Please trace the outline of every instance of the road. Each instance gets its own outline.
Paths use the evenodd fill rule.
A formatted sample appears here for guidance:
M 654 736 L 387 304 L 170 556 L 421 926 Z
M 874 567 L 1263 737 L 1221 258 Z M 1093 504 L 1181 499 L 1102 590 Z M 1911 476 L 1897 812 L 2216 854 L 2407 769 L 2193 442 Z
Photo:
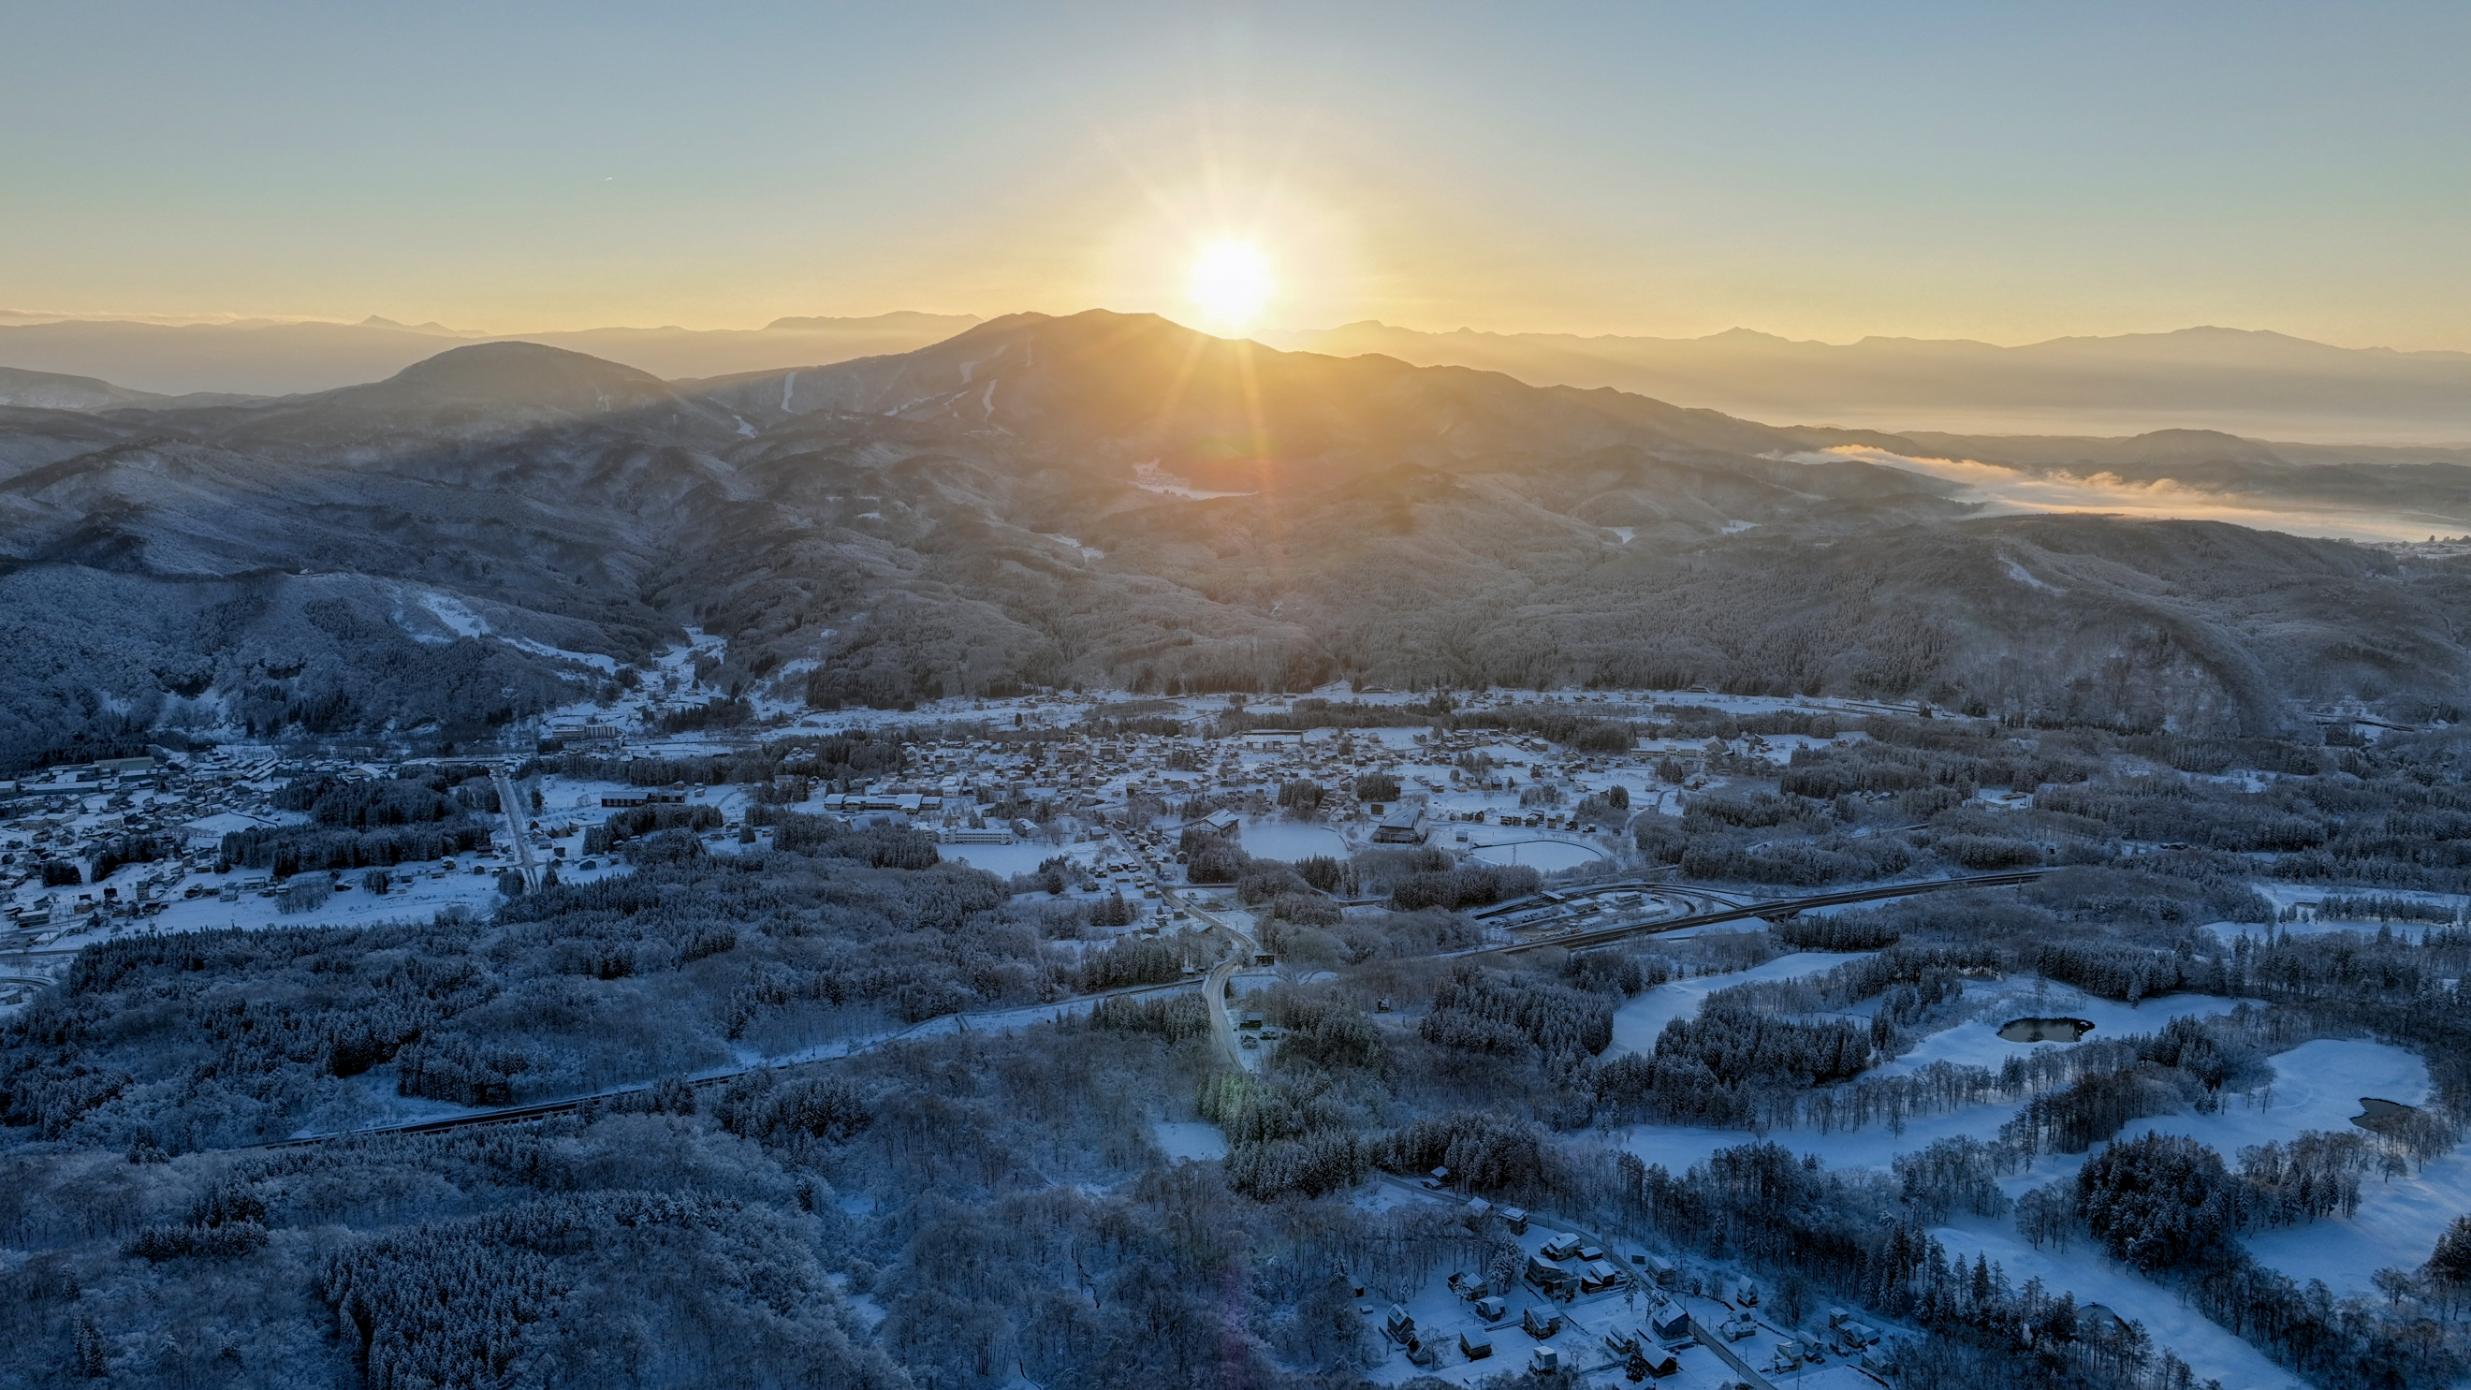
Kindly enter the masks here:
M 937 1016 L 886 1034 L 851 1041 L 838 1053 L 789 1059 L 774 1058 L 703 1072 L 682 1079 L 700 1090 L 761 1072 L 788 1074 L 831 1065 L 873 1052 L 898 1041 L 932 1033 L 970 1032 L 970 1021 L 997 1021 L 1016 1015 L 1039 1015 L 1038 1021 L 1059 1017 L 1077 1007 L 1110 998 L 1177 992 L 1194 988 L 1197 980 L 1189 978 L 1163 984 L 1129 986 L 1030 1005 L 1010 1005 Z M 523 1121 L 574 1112 L 609 1101 L 649 1092 L 657 1082 L 638 1082 L 582 1095 L 364 1128 L 304 1135 L 242 1147 L 261 1149 L 301 1147 L 367 1136 L 435 1133 Z
M 507 770 L 502 767 L 492 770 L 493 783 L 496 788 L 526 891 L 538 891 L 543 885 L 542 872 L 535 860 L 529 839 L 527 810 L 523 798 Z
M 1204 996 L 1210 1011 L 1213 1040 L 1228 1062 L 1239 1068 L 1244 1067 L 1241 1045 L 1228 997 L 1235 972 L 1256 958 L 1259 948 L 1253 936 L 1176 890 L 1148 853 L 1124 838 L 1119 830 L 1111 838 L 1147 868 L 1165 903 L 1191 912 L 1200 920 L 1229 939 L 1233 949 L 1204 976 Z
M 1699 926 L 1753 918 L 1787 917 L 1806 910 L 1904 898 L 1938 892 L 2025 885 L 2043 877 L 2050 870 L 2030 869 L 1941 880 L 1926 880 L 1880 885 L 1804 897 L 1753 902 L 1676 917 L 1652 918 L 1522 942 L 1472 948 L 1456 955 L 1509 955 L 1548 949 L 1567 950 L 1589 949 L 1641 935 L 1659 934 Z
M 1629 923 L 1559 937 L 1444 954 L 1451 956 L 1512 955 L 1532 951 L 1589 949 L 1629 937 L 1754 917 L 1782 916 L 1809 909 L 1901 898 L 1936 892 L 2020 885 L 2043 877 L 2045 870 L 2021 870 L 1963 878 L 1888 884 L 1796 898 L 1770 900 L 1685 916 Z M 1010 1006 L 937 1017 L 887 1035 L 853 1043 L 839 1054 L 786 1061 L 767 1060 L 688 1077 L 689 1085 L 705 1088 L 763 1071 L 790 1072 L 832 1064 L 928 1031 L 967 1031 L 969 1021 L 1042 1011 L 1052 1014 L 1105 998 L 1180 991 L 1194 986 L 1190 979 L 1163 984 L 1133 986 L 1026 1006 Z M 300 1136 L 253 1146 L 259 1148 L 295 1147 L 373 1135 L 434 1133 L 527 1120 L 577 1111 L 602 1102 L 649 1091 L 655 1083 L 643 1082 L 586 1095 L 357 1130 Z M 1232 1066 L 1244 1067 L 1239 1035 L 1227 997 L 1234 975 L 1255 957 L 1258 947 L 1251 935 L 1160 882 L 1163 899 L 1188 910 L 1231 939 L 1234 948 L 1199 980 L 1211 1012 L 1213 1040 Z

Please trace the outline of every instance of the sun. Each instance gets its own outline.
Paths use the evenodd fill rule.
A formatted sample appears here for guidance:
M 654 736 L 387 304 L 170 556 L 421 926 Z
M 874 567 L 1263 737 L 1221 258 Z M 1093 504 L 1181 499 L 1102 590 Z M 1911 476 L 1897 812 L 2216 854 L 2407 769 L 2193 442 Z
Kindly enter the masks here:
M 1270 263 L 1258 246 L 1247 240 L 1224 238 L 1205 244 L 1194 260 L 1188 278 L 1187 294 L 1206 328 L 1220 333 L 1239 333 L 1251 327 L 1265 309 L 1275 289 Z

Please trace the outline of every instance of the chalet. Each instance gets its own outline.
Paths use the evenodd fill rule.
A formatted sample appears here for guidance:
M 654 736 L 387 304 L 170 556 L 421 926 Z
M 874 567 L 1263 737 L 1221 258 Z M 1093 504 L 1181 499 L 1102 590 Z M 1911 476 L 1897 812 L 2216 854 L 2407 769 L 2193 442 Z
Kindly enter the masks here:
M 1394 1303 L 1390 1308 L 1384 1323 L 1385 1335 L 1398 1342 L 1404 1344 L 1414 1341 L 1416 1326 L 1414 1318 L 1403 1305 Z
M 1484 1296 L 1474 1300 L 1473 1309 L 1479 1319 L 1488 1324 L 1500 1323 L 1506 1316 L 1506 1300 L 1497 1296 Z
M 1538 1252 L 1545 1260 L 1556 1261 L 1568 1259 L 1577 1254 L 1581 1243 L 1578 1237 L 1561 1233 L 1552 1237 L 1541 1245 Z
M 1489 1336 L 1481 1329 L 1469 1329 L 1458 1333 L 1458 1344 L 1460 1352 L 1466 1360 L 1473 1361 L 1490 1358 L 1494 1350 Z
M 1878 1344 L 1881 1334 L 1876 1327 L 1855 1317 L 1850 1311 L 1838 1307 L 1828 1313 L 1829 1326 L 1841 1345 L 1849 1349 L 1858 1349 Z
M 1617 1287 L 1621 1281 L 1621 1276 L 1611 1264 L 1602 1260 L 1586 1262 L 1580 1269 L 1577 1276 L 1579 1293 L 1594 1293 Z
M 1562 1320 L 1559 1314 L 1536 1306 L 1531 1305 L 1522 1312 L 1521 1328 L 1530 1336 L 1542 1340 L 1556 1335 L 1561 1328 Z
M 1649 1340 L 1659 1347 L 1674 1348 L 1690 1345 L 1696 1340 L 1690 1315 L 1680 1304 L 1671 1300 L 1660 1300 L 1650 1310 L 1644 1329 Z
M 1526 1282 L 1548 1296 L 1556 1296 L 1573 1287 L 1574 1281 L 1569 1271 L 1540 1255 L 1531 1255 L 1523 1267 L 1522 1276 Z

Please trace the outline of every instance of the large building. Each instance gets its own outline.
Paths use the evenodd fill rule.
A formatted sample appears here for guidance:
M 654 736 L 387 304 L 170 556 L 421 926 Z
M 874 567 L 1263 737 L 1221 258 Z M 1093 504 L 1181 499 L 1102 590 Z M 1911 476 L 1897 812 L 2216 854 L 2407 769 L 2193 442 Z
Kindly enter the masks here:
M 1373 836 L 1374 842 L 1388 844 L 1423 844 L 1429 834 L 1425 821 L 1425 802 L 1412 798 L 1399 801 L 1384 816 Z

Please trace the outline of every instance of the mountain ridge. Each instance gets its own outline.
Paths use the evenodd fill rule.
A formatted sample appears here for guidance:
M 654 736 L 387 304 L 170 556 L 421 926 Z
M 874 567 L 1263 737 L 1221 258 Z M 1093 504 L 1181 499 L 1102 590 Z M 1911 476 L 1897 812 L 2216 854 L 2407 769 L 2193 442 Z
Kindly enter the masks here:
M 2471 610 L 2471 563 L 2197 521 L 1998 513 L 1985 487 L 2084 479 L 2078 446 L 1936 474 L 1912 457 L 1964 457 L 1961 438 L 1780 428 L 1604 388 L 1534 387 L 1497 372 L 1299 353 L 1198 334 L 1157 316 L 1011 315 L 907 353 L 688 384 L 545 344 L 460 343 L 384 380 L 271 402 L 142 411 L 0 410 L 0 605 L 17 640 L 0 648 L 0 755 L 24 759 L 132 727 L 388 729 L 431 703 L 437 728 L 489 726 L 591 690 L 689 623 L 726 640 L 719 679 L 795 709 L 1075 684 L 1182 690 L 1296 690 L 1348 678 L 1401 686 L 1574 685 L 1846 693 L 2143 728 L 2273 730 L 2305 703 L 2356 699 L 2427 711 L 2471 682 L 2471 654 L 2444 615 Z M 2264 485 L 2370 505 L 2422 475 L 2388 467 L 2325 468 L 2302 456 L 2184 431 L 2127 445 L 2236 499 Z M 126 629 L 127 652 L 105 660 L 121 611 L 151 603 L 193 619 Z M 440 627 L 439 607 L 489 616 L 486 632 Z M 87 652 L 74 673 L 47 654 Z

